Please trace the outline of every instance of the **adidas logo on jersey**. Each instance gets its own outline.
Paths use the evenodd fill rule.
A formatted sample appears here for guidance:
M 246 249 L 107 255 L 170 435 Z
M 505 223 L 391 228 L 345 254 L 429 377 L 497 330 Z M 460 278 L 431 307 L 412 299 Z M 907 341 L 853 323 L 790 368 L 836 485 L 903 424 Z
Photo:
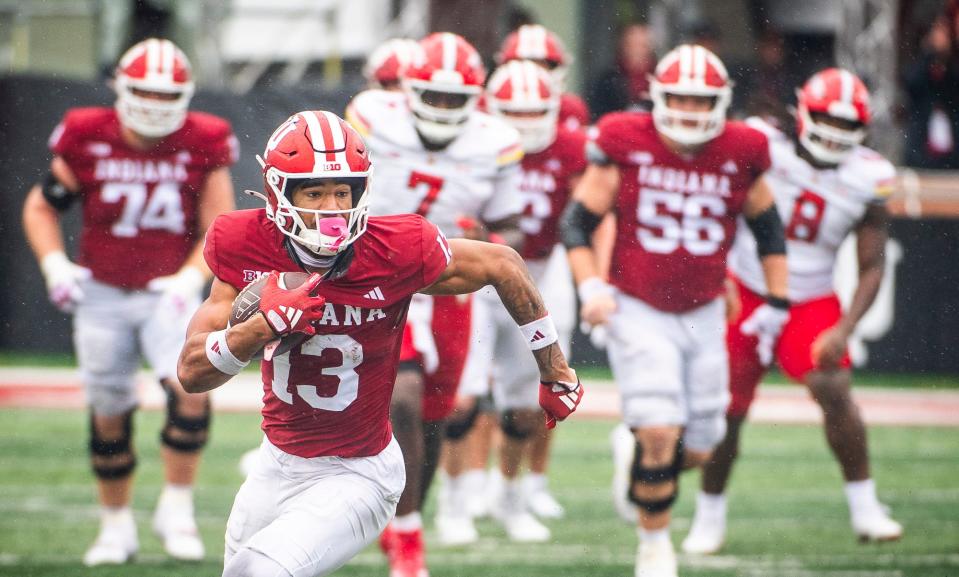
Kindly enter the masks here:
M 371 300 L 375 300 L 384 301 L 385 298 L 379 287 L 376 287 L 364 295 L 364 297 Z

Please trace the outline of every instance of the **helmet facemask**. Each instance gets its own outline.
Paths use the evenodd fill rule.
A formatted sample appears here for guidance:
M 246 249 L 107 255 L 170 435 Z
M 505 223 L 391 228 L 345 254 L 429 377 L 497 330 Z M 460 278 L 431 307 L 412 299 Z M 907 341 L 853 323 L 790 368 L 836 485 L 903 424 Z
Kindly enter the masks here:
M 720 135 L 725 125 L 726 113 L 731 101 L 731 87 L 712 88 L 704 87 L 698 90 L 677 89 L 665 86 L 654 78 L 650 80 L 650 93 L 653 103 L 652 116 L 657 130 L 671 140 L 683 146 L 699 146 Z M 668 102 L 668 95 L 710 97 L 714 99 L 712 107 L 707 111 L 682 111 L 669 107 Z
M 824 164 L 833 165 L 839 164 L 847 158 L 854 148 L 862 143 L 866 135 L 865 125 L 851 121 L 846 121 L 857 128 L 847 129 L 832 125 L 816 117 L 823 116 L 840 119 L 823 113 L 811 113 L 805 105 L 801 104 L 797 108 L 797 113 L 799 124 L 799 141 L 802 147 L 816 160 Z
M 461 134 L 471 114 L 475 109 L 480 91 L 480 87 L 457 85 L 450 85 L 413 79 L 406 79 L 403 86 L 407 92 L 417 131 L 430 143 L 440 145 L 449 143 Z M 433 76 L 439 76 L 439 72 Z
M 315 254 L 324 257 L 335 256 L 344 250 L 365 232 L 369 213 L 369 175 L 357 177 L 331 177 L 325 174 L 307 175 L 298 174 L 293 178 L 274 167 L 266 167 L 262 157 L 257 156 L 260 163 L 267 169 L 264 178 L 268 191 L 267 215 L 285 235 Z M 297 207 L 292 203 L 293 193 L 299 188 L 330 180 L 351 185 L 352 208 L 343 210 L 322 210 Z M 312 220 L 312 226 L 306 223 Z

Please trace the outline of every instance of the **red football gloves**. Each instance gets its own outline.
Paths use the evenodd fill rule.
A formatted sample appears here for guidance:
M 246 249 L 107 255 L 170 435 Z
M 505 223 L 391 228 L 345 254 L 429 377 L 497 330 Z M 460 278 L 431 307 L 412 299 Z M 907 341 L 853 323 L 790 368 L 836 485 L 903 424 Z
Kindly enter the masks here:
M 562 421 L 575 411 L 582 399 L 584 392 L 584 388 L 578 380 L 575 384 L 561 381 L 545 382 L 541 381 L 539 392 L 539 403 L 546 415 L 546 426 L 549 430 L 555 427 L 557 420 Z
M 317 332 L 311 323 L 322 318 L 326 301 L 324 297 L 310 294 L 321 283 L 322 275 L 314 273 L 301 286 L 291 289 L 283 289 L 278 286 L 279 273 L 273 271 L 269 274 L 260 298 L 259 309 L 275 334 L 280 337 L 295 333 L 313 335 Z

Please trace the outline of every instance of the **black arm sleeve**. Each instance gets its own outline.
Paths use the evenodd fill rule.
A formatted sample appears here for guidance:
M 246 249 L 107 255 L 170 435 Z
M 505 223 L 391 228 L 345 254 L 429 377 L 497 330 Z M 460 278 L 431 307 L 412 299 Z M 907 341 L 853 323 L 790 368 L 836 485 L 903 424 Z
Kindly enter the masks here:
M 572 201 L 567 205 L 560 222 L 560 234 L 562 242 L 567 249 L 579 247 L 591 247 L 593 233 L 602 220 L 602 216 L 594 214 L 578 201 Z
M 52 172 L 48 172 L 42 183 L 40 183 L 43 196 L 46 201 L 59 212 L 63 212 L 69 208 L 77 198 L 77 195 L 73 193 L 57 180 Z
M 760 257 L 771 255 L 786 255 L 784 226 L 774 204 L 764 211 L 755 217 L 746 221 L 757 242 L 757 251 Z

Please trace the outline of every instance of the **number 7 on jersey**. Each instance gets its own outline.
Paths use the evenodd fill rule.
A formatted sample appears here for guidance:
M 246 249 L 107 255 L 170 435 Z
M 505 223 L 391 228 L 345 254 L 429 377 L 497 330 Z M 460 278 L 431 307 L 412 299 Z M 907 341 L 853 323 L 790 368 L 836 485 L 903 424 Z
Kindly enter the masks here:
M 412 189 L 425 188 L 426 192 L 416 211 L 417 214 L 425 217 L 432 205 L 436 200 L 444 183 L 444 178 L 426 174 L 416 171 L 411 171 L 408 183 L 408 187 Z

